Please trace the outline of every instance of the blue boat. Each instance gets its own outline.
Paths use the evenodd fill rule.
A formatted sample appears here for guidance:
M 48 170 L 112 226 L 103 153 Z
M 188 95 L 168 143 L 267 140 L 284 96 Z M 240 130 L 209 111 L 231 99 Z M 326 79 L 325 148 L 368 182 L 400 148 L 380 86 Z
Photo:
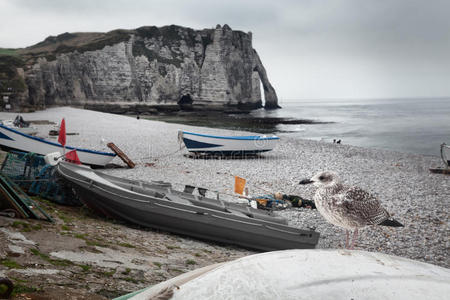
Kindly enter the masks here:
M 219 136 L 182 131 L 179 131 L 179 137 L 184 143 L 188 151 L 194 153 L 229 155 L 240 154 L 255 154 L 272 150 L 279 141 L 279 137 L 275 136 L 237 136 Z

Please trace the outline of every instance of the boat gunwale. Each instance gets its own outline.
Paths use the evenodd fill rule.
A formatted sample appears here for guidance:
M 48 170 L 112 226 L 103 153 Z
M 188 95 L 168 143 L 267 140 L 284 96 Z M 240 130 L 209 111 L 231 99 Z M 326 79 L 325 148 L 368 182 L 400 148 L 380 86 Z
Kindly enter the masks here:
M 247 141 L 262 140 L 279 140 L 280 138 L 276 136 L 269 137 L 259 136 L 219 136 L 204 134 L 194 133 L 192 132 L 182 131 L 183 134 L 185 134 L 203 137 L 218 139 L 222 139 L 239 140 Z

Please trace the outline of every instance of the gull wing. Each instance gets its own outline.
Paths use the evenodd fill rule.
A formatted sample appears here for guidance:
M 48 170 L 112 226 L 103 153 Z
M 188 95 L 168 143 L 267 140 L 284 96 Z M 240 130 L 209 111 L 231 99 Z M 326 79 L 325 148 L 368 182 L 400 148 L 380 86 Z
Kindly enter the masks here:
M 382 222 L 390 217 L 389 213 L 382 207 L 380 201 L 374 196 L 358 187 L 351 187 L 344 193 L 343 202 L 343 206 L 345 206 L 351 214 L 357 215 L 369 225 L 374 225 L 378 224 Z

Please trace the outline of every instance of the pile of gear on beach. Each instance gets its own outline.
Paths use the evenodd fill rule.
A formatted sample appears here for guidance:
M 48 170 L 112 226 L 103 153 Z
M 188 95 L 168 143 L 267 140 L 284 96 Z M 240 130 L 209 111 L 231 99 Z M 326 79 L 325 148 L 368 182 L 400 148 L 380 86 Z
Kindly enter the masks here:
M 261 209 L 267 209 L 271 210 L 284 209 L 292 207 L 298 207 L 314 209 L 316 208 L 315 204 L 313 200 L 306 199 L 300 196 L 296 195 L 292 195 L 282 194 L 281 192 L 277 192 L 274 194 L 269 194 L 258 196 L 253 196 L 248 199 L 253 207 L 256 202 L 256 208 Z
M 294 207 L 303 208 L 316 209 L 315 205 L 314 200 L 306 199 L 300 196 L 296 195 L 292 195 L 284 194 L 280 192 L 273 193 L 269 193 L 261 195 L 249 196 L 248 188 L 245 187 L 242 192 L 239 186 L 241 184 L 245 184 L 245 180 L 239 177 L 235 177 L 235 193 L 240 194 L 239 198 L 247 199 L 250 206 L 256 209 L 273 210 L 280 210 L 289 208 Z M 191 185 L 185 185 L 183 192 L 192 194 L 196 188 L 199 195 L 205 197 L 208 189 L 200 187 L 196 187 Z
M 243 198 L 248 200 L 251 207 L 259 209 L 272 210 L 277 210 L 289 208 L 293 207 L 314 209 L 316 208 L 314 200 L 309 200 L 297 195 L 290 195 L 279 192 L 272 193 L 268 193 L 261 195 L 250 196 L 248 187 L 246 187 L 247 180 L 238 176 L 235 176 L 234 191 L 236 194 L 240 194 L 239 198 Z

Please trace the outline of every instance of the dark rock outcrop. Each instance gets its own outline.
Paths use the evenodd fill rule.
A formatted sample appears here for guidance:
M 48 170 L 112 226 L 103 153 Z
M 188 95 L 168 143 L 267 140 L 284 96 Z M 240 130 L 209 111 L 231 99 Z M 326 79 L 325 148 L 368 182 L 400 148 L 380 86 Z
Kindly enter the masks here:
M 227 25 L 213 29 L 196 30 L 173 25 L 159 28 L 152 26 L 139 28 L 135 30 L 118 30 L 106 33 L 67 33 L 54 37 L 50 37 L 36 45 L 22 50 L 22 55 L 28 60 L 28 65 L 23 75 L 28 89 L 28 97 L 22 97 L 20 105 L 30 105 L 40 108 L 52 105 L 85 105 L 92 108 L 101 107 L 106 110 L 109 103 L 116 106 L 139 105 L 173 106 L 179 104 L 183 107 L 189 109 L 193 107 L 214 108 L 238 107 L 257 108 L 262 106 L 262 101 L 260 85 L 262 83 L 267 108 L 278 108 L 276 92 L 269 81 L 264 67 L 257 53 L 252 46 L 252 34 L 233 30 Z

